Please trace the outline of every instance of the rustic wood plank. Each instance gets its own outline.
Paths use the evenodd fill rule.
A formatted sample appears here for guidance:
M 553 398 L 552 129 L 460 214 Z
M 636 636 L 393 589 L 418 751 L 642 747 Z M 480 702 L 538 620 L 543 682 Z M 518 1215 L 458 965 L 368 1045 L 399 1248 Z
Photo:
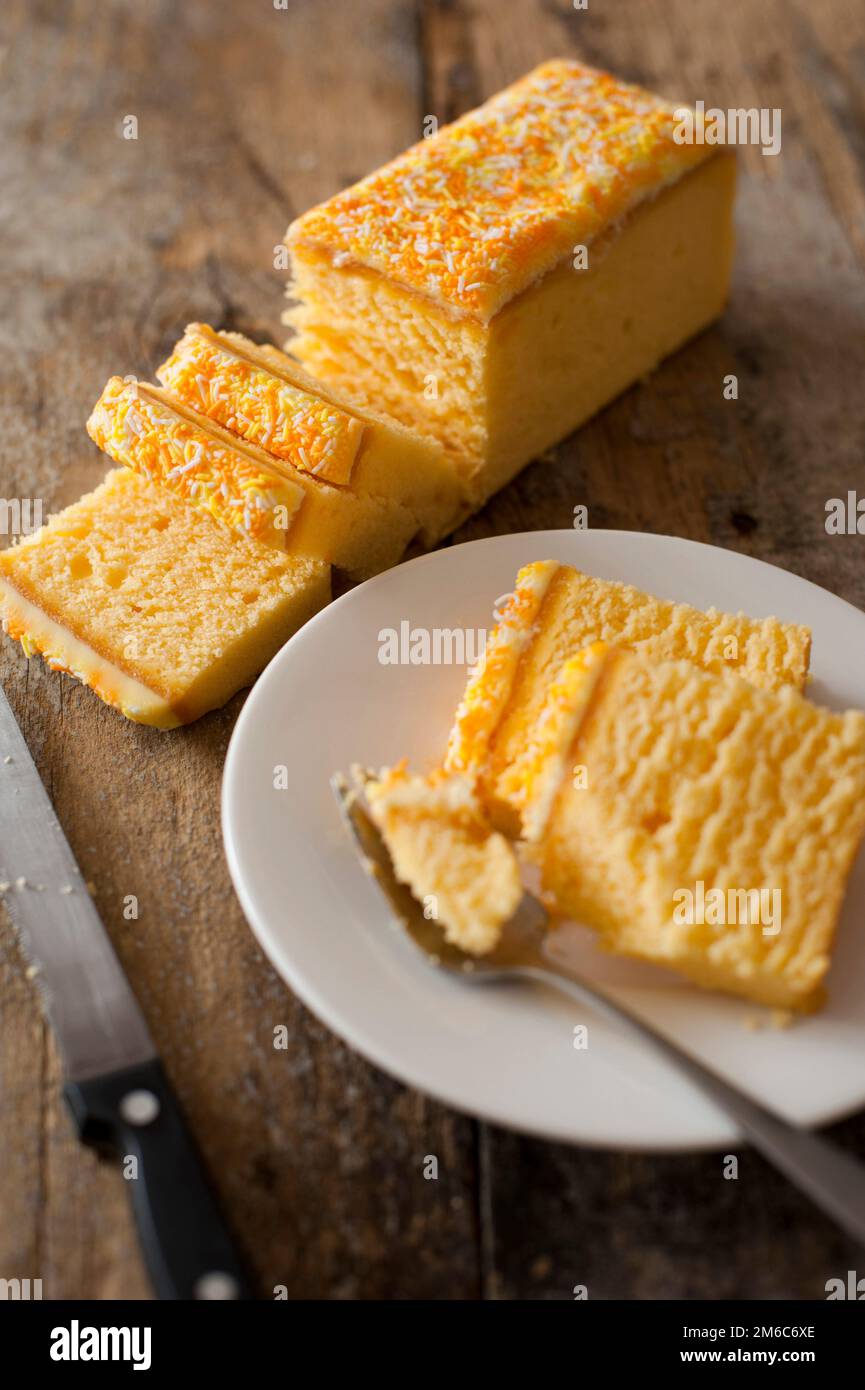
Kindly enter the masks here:
M 588 504 L 590 524 L 688 535 L 768 558 L 865 605 L 858 539 L 825 537 L 824 502 L 861 483 L 865 206 L 865 16 L 857 1 L 627 0 L 577 11 L 568 0 L 293 1 L 288 8 L 222 5 L 189 0 L 182 6 L 15 0 L 3 7 L 0 172 L 4 198 L 0 388 L 4 492 L 62 506 L 100 478 L 104 464 L 82 433 L 83 419 L 109 372 L 150 373 L 188 318 L 203 318 L 279 341 L 284 274 L 272 261 L 288 218 L 418 139 L 425 114 L 448 120 L 546 56 L 570 52 L 676 96 L 783 108 L 784 149 L 778 161 L 743 151 L 739 251 L 733 299 L 725 320 L 514 482 L 455 538 L 571 524 L 574 505 Z M 0 672 L 101 911 L 131 975 L 225 1201 L 266 1291 L 283 1283 L 291 1296 L 568 1298 L 578 1282 L 594 1297 L 820 1297 L 824 1278 L 852 1266 L 847 1244 L 757 1159 L 744 1154 L 738 1183 L 722 1181 L 717 1156 L 639 1157 L 563 1149 L 470 1124 L 384 1078 L 338 1043 L 284 989 L 249 936 L 227 881 L 218 832 L 218 783 L 223 755 L 242 697 L 183 734 L 162 736 L 126 725 L 89 694 L 2 645 Z M 43 1277 L 46 1296 L 139 1297 L 147 1294 L 120 1180 L 77 1146 L 58 1100 L 58 1064 L 13 942 L 1 933 L 0 1276 Z M 843 1142 L 865 1150 L 861 1117 L 838 1129 Z M 423 1182 L 424 1154 L 440 1157 L 440 1182 Z M 121 141 L 119 121 L 137 115 L 139 140 Z M 739 401 L 722 401 L 721 380 L 738 374 Z M 290 1052 L 273 1051 L 272 1029 L 288 1026 Z M 138 895 L 138 921 L 123 920 L 123 898 Z
M 421 96 L 416 25 L 397 2 L 246 7 L 242 25 L 234 6 L 86 2 L 65 6 L 23 3 L 4 6 L 3 187 L 10 194 L 1 277 L 10 310 L 4 317 L 0 414 L 7 450 L 1 490 L 41 498 L 54 510 L 100 480 L 106 463 L 84 435 L 83 422 L 108 373 L 150 374 L 189 318 L 201 318 L 278 340 L 285 277 L 272 258 L 294 209 L 328 193 L 415 138 Z M 165 735 L 126 724 L 84 689 L 32 662 L 5 640 L 0 660 L 4 683 L 101 913 L 129 973 L 219 1189 L 266 1295 L 281 1284 L 291 1297 L 470 1297 L 477 1292 L 474 1126 L 383 1077 L 326 1032 L 287 991 L 254 944 L 230 887 L 221 847 L 218 794 L 225 748 L 243 697 L 184 732 Z M 0 1276 L 43 1278 L 45 1297 L 143 1297 L 147 1291 L 120 1177 L 79 1148 L 58 1097 L 58 1064 L 16 949 L 4 930 L 0 950 L 0 1082 L 4 1100 L 0 1150 Z M 137 141 L 121 140 L 117 124 L 128 114 L 139 121 Z M 427 1153 L 439 1157 L 439 1181 L 422 1178 Z M 290 1049 L 274 1050 L 273 1028 L 287 1026 Z M 124 920 L 124 898 L 138 896 L 139 918 Z
M 819 1300 L 826 1297 L 826 1281 L 858 1266 L 858 1248 L 748 1147 L 737 1150 L 738 1178 L 724 1177 L 724 1154 L 659 1156 L 575 1150 L 493 1130 L 482 1141 L 489 1186 L 489 1265 L 485 1287 L 489 1297 L 508 1299 L 573 1299 L 580 1285 L 589 1299 Z M 833 1138 L 861 1155 L 865 1146 L 865 1125 L 859 1116 L 833 1131 Z

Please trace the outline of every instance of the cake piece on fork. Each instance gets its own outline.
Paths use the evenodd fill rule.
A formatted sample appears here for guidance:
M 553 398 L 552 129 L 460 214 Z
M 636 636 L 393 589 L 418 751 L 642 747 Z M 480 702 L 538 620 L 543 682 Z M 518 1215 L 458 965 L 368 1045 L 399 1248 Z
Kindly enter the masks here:
M 382 771 L 376 780 L 367 781 L 364 789 L 371 816 L 382 833 L 398 879 L 407 885 L 422 905 L 428 918 L 441 924 L 446 940 L 471 954 L 483 954 L 495 946 L 504 923 L 515 913 L 523 894 L 517 859 L 508 841 L 490 827 L 467 779 L 436 772 L 427 777 L 409 774 L 402 765 Z

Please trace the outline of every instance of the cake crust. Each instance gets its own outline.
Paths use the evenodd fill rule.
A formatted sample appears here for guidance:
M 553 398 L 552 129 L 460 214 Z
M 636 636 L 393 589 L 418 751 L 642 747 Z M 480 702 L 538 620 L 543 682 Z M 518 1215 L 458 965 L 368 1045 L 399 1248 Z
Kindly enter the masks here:
M 717 152 L 705 144 L 679 144 L 674 137 L 678 107 L 638 87 L 572 60 L 551 60 L 348 189 L 302 215 L 290 227 L 285 238 L 289 247 L 305 244 L 327 251 L 335 266 L 362 265 L 456 313 L 488 322 L 509 300 L 535 282 L 578 244 L 586 245 L 636 206 Z M 406 213 L 411 217 L 410 235 L 406 235 Z
M 302 387 L 283 370 L 279 371 L 258 352 L 255 344 L 237 334 L 230 338 L 201 323 L 192 323 L 156 374 L 159 381 L 175 398 L 283 462 L 331 483 L 349 484 L 366 427 L 361 420 Z

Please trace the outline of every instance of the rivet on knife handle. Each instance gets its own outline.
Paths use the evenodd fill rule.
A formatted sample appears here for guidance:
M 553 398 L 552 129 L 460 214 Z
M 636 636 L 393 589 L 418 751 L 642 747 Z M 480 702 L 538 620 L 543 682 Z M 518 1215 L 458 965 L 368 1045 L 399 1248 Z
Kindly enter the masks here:
M 193 1140 L 159 1061 L 151 1062 L 66 1085 L 65 1095 L 83 1141 L 118 1157 L 135 1157 L 135 1176 L 128 1179 L 143 1252 L 158 1296 L 168 1300 L 250 1299 L 255 1296 L 241 1258 L 217 1206 Z

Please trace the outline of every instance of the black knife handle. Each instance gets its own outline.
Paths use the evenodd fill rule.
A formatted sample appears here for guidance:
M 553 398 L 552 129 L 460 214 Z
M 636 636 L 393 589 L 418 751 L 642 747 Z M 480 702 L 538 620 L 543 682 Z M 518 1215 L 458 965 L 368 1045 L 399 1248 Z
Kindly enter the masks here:
M 66 1085 L 64 1093 L 82 1141 L 125 1161 L 131 1157 L 137 1161 L 128 1178 L 143 1253 L 158 1297 L 165 1300 L 206 1299 L 252 1299 L 254 1295 L 233 1240 L 216 1205 L 201 1159 L 160 1062 L 154 1061 Z

